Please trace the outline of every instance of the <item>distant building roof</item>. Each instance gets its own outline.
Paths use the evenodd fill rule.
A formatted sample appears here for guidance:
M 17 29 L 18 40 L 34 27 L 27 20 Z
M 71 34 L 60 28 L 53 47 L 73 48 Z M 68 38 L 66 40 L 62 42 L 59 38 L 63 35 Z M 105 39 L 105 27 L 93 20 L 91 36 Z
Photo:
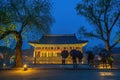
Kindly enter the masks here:
M 81 43 L 85 43 L 88 41 L 82 41 L 77 39 L 75 35 L 76 34 L 71 34 L 67 35 L 43 35 L 39 41 L 31 41 L 30 43 L 44 44 L 76 44 Z
M 117 48 L 113 48 L 112 51 L 113 54 L 120 54 L 120 48 L 118 46 Z
M 116 47 L 112 48 L 111 52 L 114 54 L 120 54 L 120 47 Z M 93 52 L 98 54 L 105 50 L 105 48 L 104 48 L 97 48 L 92 51 L 95 51 Z

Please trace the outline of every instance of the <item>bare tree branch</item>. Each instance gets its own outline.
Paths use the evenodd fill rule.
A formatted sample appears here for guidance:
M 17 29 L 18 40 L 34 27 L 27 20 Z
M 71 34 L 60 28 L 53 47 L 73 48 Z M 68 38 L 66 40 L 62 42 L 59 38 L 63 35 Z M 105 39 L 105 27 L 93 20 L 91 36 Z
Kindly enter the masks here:
M 118 13 L 111 26 L 109 31 L 111 31 L 116 23 L 120 17 L 120 12 L 118 12 Z
M 94 28 L 94 31 L 91 31 L 95 33 L 93 34 L 89 33 L 86 35 L 100 39 L 104 42 L 106 49 L 106 50 L 110 50 L 111 45 L 112 46 L 112 48 L 115 44 L 116 46 L 118 42 L 114 42 L 116 43 L 112 45 L 110 44 L 112 43 L 111 41 L 113 40 L 111 40 L 113 36 L 111 35 L 113 28 L 114 27 L 118 24 L 120 23 L 116 23 L 120 20 L 120 12 L 118 12 L 120 8 L 119 3 L 120 5 L 120 1 L 116 0 L 84 0 L 78 4 L 76 8 L 76 9 L 78 13 L 78 14 L 83 16 L 91 22 L 95 27 L 94 27 L 91 25 L 92 28 Z M 117 1 L 117 5 L 116 3 Z M 112 22 L 113 20 L 113 24 Z M 115 14 L 116 13 L 118 14 Z
M 119 39 L 112 45 L 111 45 L 110 49 L 111 47 L 111 49 L 116 46 L 116 45 L 120 43 L 120 39 Z
M 16 7 L 14 3 L 11 2 L 11 5 L 15 10 L 20 18 L 21 22 L 23 20 L 22 16 L 19 11 Z

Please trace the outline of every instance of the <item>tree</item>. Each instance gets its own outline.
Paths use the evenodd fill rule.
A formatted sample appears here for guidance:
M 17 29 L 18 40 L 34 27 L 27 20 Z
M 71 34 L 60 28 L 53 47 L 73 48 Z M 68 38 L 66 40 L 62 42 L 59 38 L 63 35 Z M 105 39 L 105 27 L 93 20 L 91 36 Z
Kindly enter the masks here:
M 16 40 L 16 45 L 14 49 L 15 50 L 16 58 L 16 62 L 15 66 L 17 67 L 21 67 L 23 63 L 22 62 L 22 49 L 23 39 L 23 35 L 25 32 L 32 31 L 32 30 L 36 32 L 43 33 L 48 33 L 50 30 L 50 26 L 53 22 L 53 19 L 50 12 L 51 6 L 51 4 L 49 0 L 4 0 L 0 1 L 0 13 L 5 13 L 5 15 L 1 16 L 0 25 L 0 39 L 2 39 L 9 35 L 9 34 L 13 34 Z M 6 17 L 7 21 L 3 18 Z M 7 22 L 6 24 L 3 22 Z M 3 20 L 5 21 L 2 21 Z
M 78 15 L 82 15 L 83 16 L 92 24 L 93 24 L 93 26 L 89 26 L 94 29 L 93 31 L 89 32 L 88 31 L 84 32 L 84 35 L 87 35 L 87 37 L 92 37 L 102 40 L 105 44 L 106 50 L 110 50 L 117 45 L 120 41 L 120 36 L 117 35 L 120 34 L 120 28 L 119 30 L 120 26 L 120 1 L 118 0 L 82 0 L 81 2 L 77 4 L 76 9 L 76 10 L 78 14 Z M 84 30 L 86 29 L 81 28 Z M 114 41 L 113 39 L 114 37 Z
M 10 56 L 11 58 L 14 54 L 14 52 L 11 48 L 4 46 L 0 46 L 0 54 L 1 52 L 4 56 L 4 63 L 8 64 L 6 63 L 9 62 Z

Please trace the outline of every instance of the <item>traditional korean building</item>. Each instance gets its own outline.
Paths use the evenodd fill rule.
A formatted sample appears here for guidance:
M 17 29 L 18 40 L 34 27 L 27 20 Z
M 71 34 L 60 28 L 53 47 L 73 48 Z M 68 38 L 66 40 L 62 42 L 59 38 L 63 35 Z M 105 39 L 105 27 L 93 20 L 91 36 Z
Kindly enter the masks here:
M 69 53 L 72 49 L 80 50 L 82 53 L 82 49 L 87 43 L 87 41 L 78 40 L 75 35 L 76 34 L 72 34 L 68 35 L 44 35 L 39 39 L 41 40 L 36 41 L 32 41 L 28 43 L 34 47 L 34 53 L 33 55 L 34 59 L 33 63 L 40 64 L 61 64 L 61 51 L 66 50 L 68 50 Z M 72 63 L 71 57 L 69 56 L 66 60 L 66 64 L 68 64 Z

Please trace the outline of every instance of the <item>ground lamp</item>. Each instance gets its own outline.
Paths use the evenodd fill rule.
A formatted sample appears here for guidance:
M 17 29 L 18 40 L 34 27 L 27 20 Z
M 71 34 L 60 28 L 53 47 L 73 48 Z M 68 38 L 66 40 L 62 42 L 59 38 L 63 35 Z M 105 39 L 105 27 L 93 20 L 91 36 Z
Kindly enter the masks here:
M 24 64 L 23 66 L 25 72 L 28 68 L 27 64 Z

